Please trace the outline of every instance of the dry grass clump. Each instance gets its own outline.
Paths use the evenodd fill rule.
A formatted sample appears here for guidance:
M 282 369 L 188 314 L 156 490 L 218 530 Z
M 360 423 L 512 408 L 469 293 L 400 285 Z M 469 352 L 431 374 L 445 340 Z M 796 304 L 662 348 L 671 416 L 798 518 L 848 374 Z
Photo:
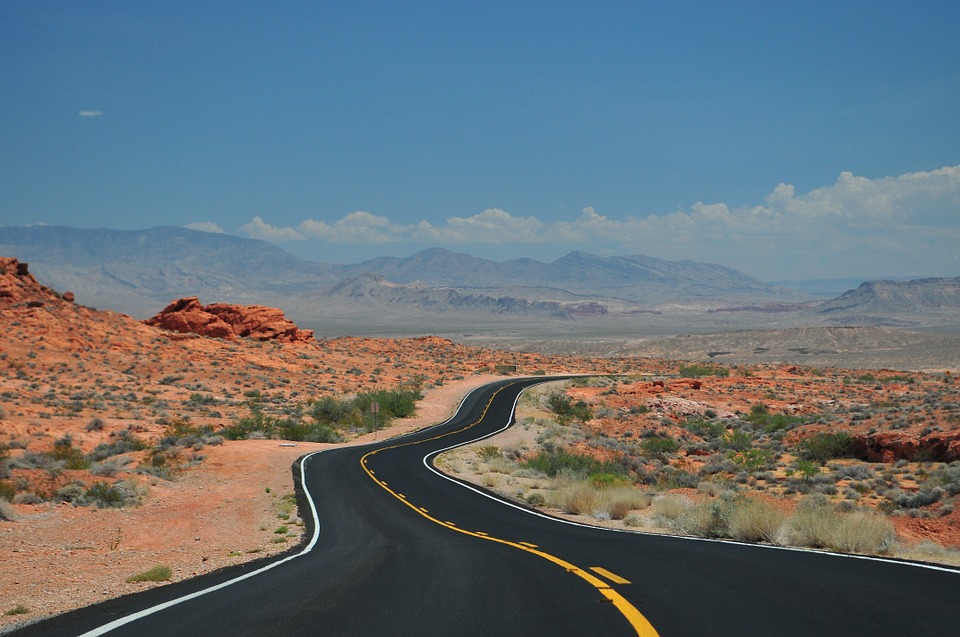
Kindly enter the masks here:
M 668 494 L 653 499 L 652 505 L 651 505 L 654 518 L 657 523 L 666 526 L 673 526 L 674 522 L 692 505 L 688 499 L 684 497 L 672 494 Z
M 0 498 L 0 521 L 11 521 L 15 519 L 15 514 L 12 507 L 8 501 L 4 498 Z
M 756 542 L 764 541 L 771 542 L 777 537 L 786 519 L 786 513 L 770 503 L 758 498 L 745 498 L 736 506 L 730 508 L 726 514 L 727 530 L 730 537 L 741 541 Z
M 158 565 L 142 572 L 128 577 L 124 580 L 128 583 L 139 582 L 152 582 L 167 581 L 171 579 L 172 575 L 172 569 L 168 566 L 162 565 Z
M 592 513 L 597 510 L 600 499 L 597 489 L 587 482 L 575 482 L 548 493 L 547 501 L 549 505 L 554 506 L 567 513 L 575 515 Z
M 819 548 L 851 553 L 887 553 L 893 546 L 896 536 L 893 524 L 881 514 L 871 511 L 855 511 L 848 513 L 838 513 L 831 505 L 826 497 L 814 495 L 805 497 L 799 502 L 795 513 L 784 526 L 782 539 L 784 543 L 800 546 Z
M 839 524 L 840 515 L 830 506 L 829 499 L 819 494 L 813 494 L 800 500 L 793 515 L 783 529 L 780 543 L 784 544 L 816 548 L 828 548 L 831 544 L 835 531 Z
M 945 563 L 960 566 L 960 549 L 952 548 L 947 548 L 931 540 L 923 540 L 913 545 L 905 546 L 899 546 L 894 554 L 899 558 L 927 562 Z
M 630 485 L 607 488 L 600 491 L 600 502 L 599 509 L 607 513 L 613 520 L 624 520 L 631 511 L 644 509 L 650 506 L 652 498 L 647 494 Z
M 853 553 L 887 553 L 894 544 L 896 537 L 895 529 L 891 521 L 881 514 L 873 511 L 855 511 L 840 516 L 840 522 L 834 532 L 830 548 L 839 551 Z
M 547 504 L 574 515 L 589 514 L 599 519 L 623 520 L 631 511 L 644 509 L 650 506 L 651 497 L 631 485 L 605 486 L 598 486 L 589 481 L 574 481 L 547 492 Z

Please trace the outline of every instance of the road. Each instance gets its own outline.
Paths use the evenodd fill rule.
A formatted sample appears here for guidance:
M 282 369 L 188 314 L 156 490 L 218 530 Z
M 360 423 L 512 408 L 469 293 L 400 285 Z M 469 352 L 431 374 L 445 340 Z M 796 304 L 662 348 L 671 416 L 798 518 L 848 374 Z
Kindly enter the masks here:
M 489 434 L 509 424 L 518 393 L 536 379 L 493 384 L 468 395 L 455 418 L 437 427 L 376 445 L 337 449 L 309 456 L 303 463 L 304 485 L 316 506 L 317 532 L 308 548 L 277 563 L 247 565 L 89 607 L 25 628 L 16 635 L 198 635 L 762 635 L 957 635 L 953 612 L 960 593 L 960 573 L 952 570 L 783 549 L 602 530 L 559 522 L 501 502 L 494 497 L 444 477 L 429 468 L 429 458 L 439 450 Z

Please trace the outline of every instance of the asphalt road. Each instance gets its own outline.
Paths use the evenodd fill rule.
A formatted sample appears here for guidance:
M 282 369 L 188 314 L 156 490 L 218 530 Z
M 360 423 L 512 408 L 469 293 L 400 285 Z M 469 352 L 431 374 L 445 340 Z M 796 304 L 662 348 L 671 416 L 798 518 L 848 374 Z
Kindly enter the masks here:
M 16 635 L 263 635 L 813 635 L 958 635 L 955 612 L 960 593 L 960 573 L 953 570 L 790 550 L 594 529 L 547 519 L 442 476 L 428 467 L 432 453 L 500 429 L 510 422 L 516 397 L 531 381 L 497 383 L 472 393 L 456 416 L 441 426 L 372 446 L 335 449 L 304 459 L 305 486 L 315 504 L 320 527 L 311 545 L 283 561 L 248 565 L 92 606 L 25 628 Z

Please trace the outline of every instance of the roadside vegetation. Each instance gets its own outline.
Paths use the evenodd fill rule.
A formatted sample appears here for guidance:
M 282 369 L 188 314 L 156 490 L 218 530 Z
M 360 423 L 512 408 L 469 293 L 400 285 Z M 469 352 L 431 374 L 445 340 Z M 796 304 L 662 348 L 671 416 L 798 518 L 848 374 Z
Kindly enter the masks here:
M 521 397 L 515 431 L 473 448 L 448 452 L 436 460 L 439 467 L 533 507 L 587 519 L 594 523 L 689 535 L 814 548 L 853 553 L 886 554 L 960 564 L 960 550 L 927 541 L 910 543 L 897 538 L 896 518 L 936 518 L 952 515 L 960 486 L 960 462 L 926 461 L 867 462 L 844 422 L 863 413 L 837 401 L 817 410 L 778 410 L 759 399 L 743 411 L 727 412 L 684 399 L 635 401 L 613 400 L 621 391 L 635 393 L 638 381 L 651 385 L 655 380 L 622 377 L 586 379 L 530 390 Z M 688 379 L 706 375 L 684 367 Z M 857 383 L 882 383 L 874 375 Z M 912 383 L 912 376 L 888 382 Z M 957 410 L 947 402 L 948 417 Z M 888 418 L 878 408 L 875 418 Z M 710 372 L 719 379 L 729 374 Z M 766 400 L 777 402 L 770 391 Z

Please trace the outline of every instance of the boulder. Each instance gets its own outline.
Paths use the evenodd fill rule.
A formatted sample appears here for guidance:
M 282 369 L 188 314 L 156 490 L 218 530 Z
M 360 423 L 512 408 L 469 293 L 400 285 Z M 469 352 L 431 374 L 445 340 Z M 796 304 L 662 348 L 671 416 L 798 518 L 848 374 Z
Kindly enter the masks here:
M 301 330 L 278 309 L 258 305 L 248 306 L 220 303 L 202 306 L 197 297 L 187 297 L 173 302 L 158 314 L 143 323 L 179 333 L 191 333 L 203 336 L 231 340 L 246 338 L 263 341 L 271 340 L 294 343 L 305 343 L 313 340 L 313 332 L 309 330 Z
M 960 431 L 935 432 L 922 436 L 913 433 L 897 431 L 890 431 L 852 436 L 852 443 L 855 455 L 867 461 L 880 462 L 893 462 L 901 459 L 912 460 L 928 460 L 940 462 L 949 462 L 960 459 Z

